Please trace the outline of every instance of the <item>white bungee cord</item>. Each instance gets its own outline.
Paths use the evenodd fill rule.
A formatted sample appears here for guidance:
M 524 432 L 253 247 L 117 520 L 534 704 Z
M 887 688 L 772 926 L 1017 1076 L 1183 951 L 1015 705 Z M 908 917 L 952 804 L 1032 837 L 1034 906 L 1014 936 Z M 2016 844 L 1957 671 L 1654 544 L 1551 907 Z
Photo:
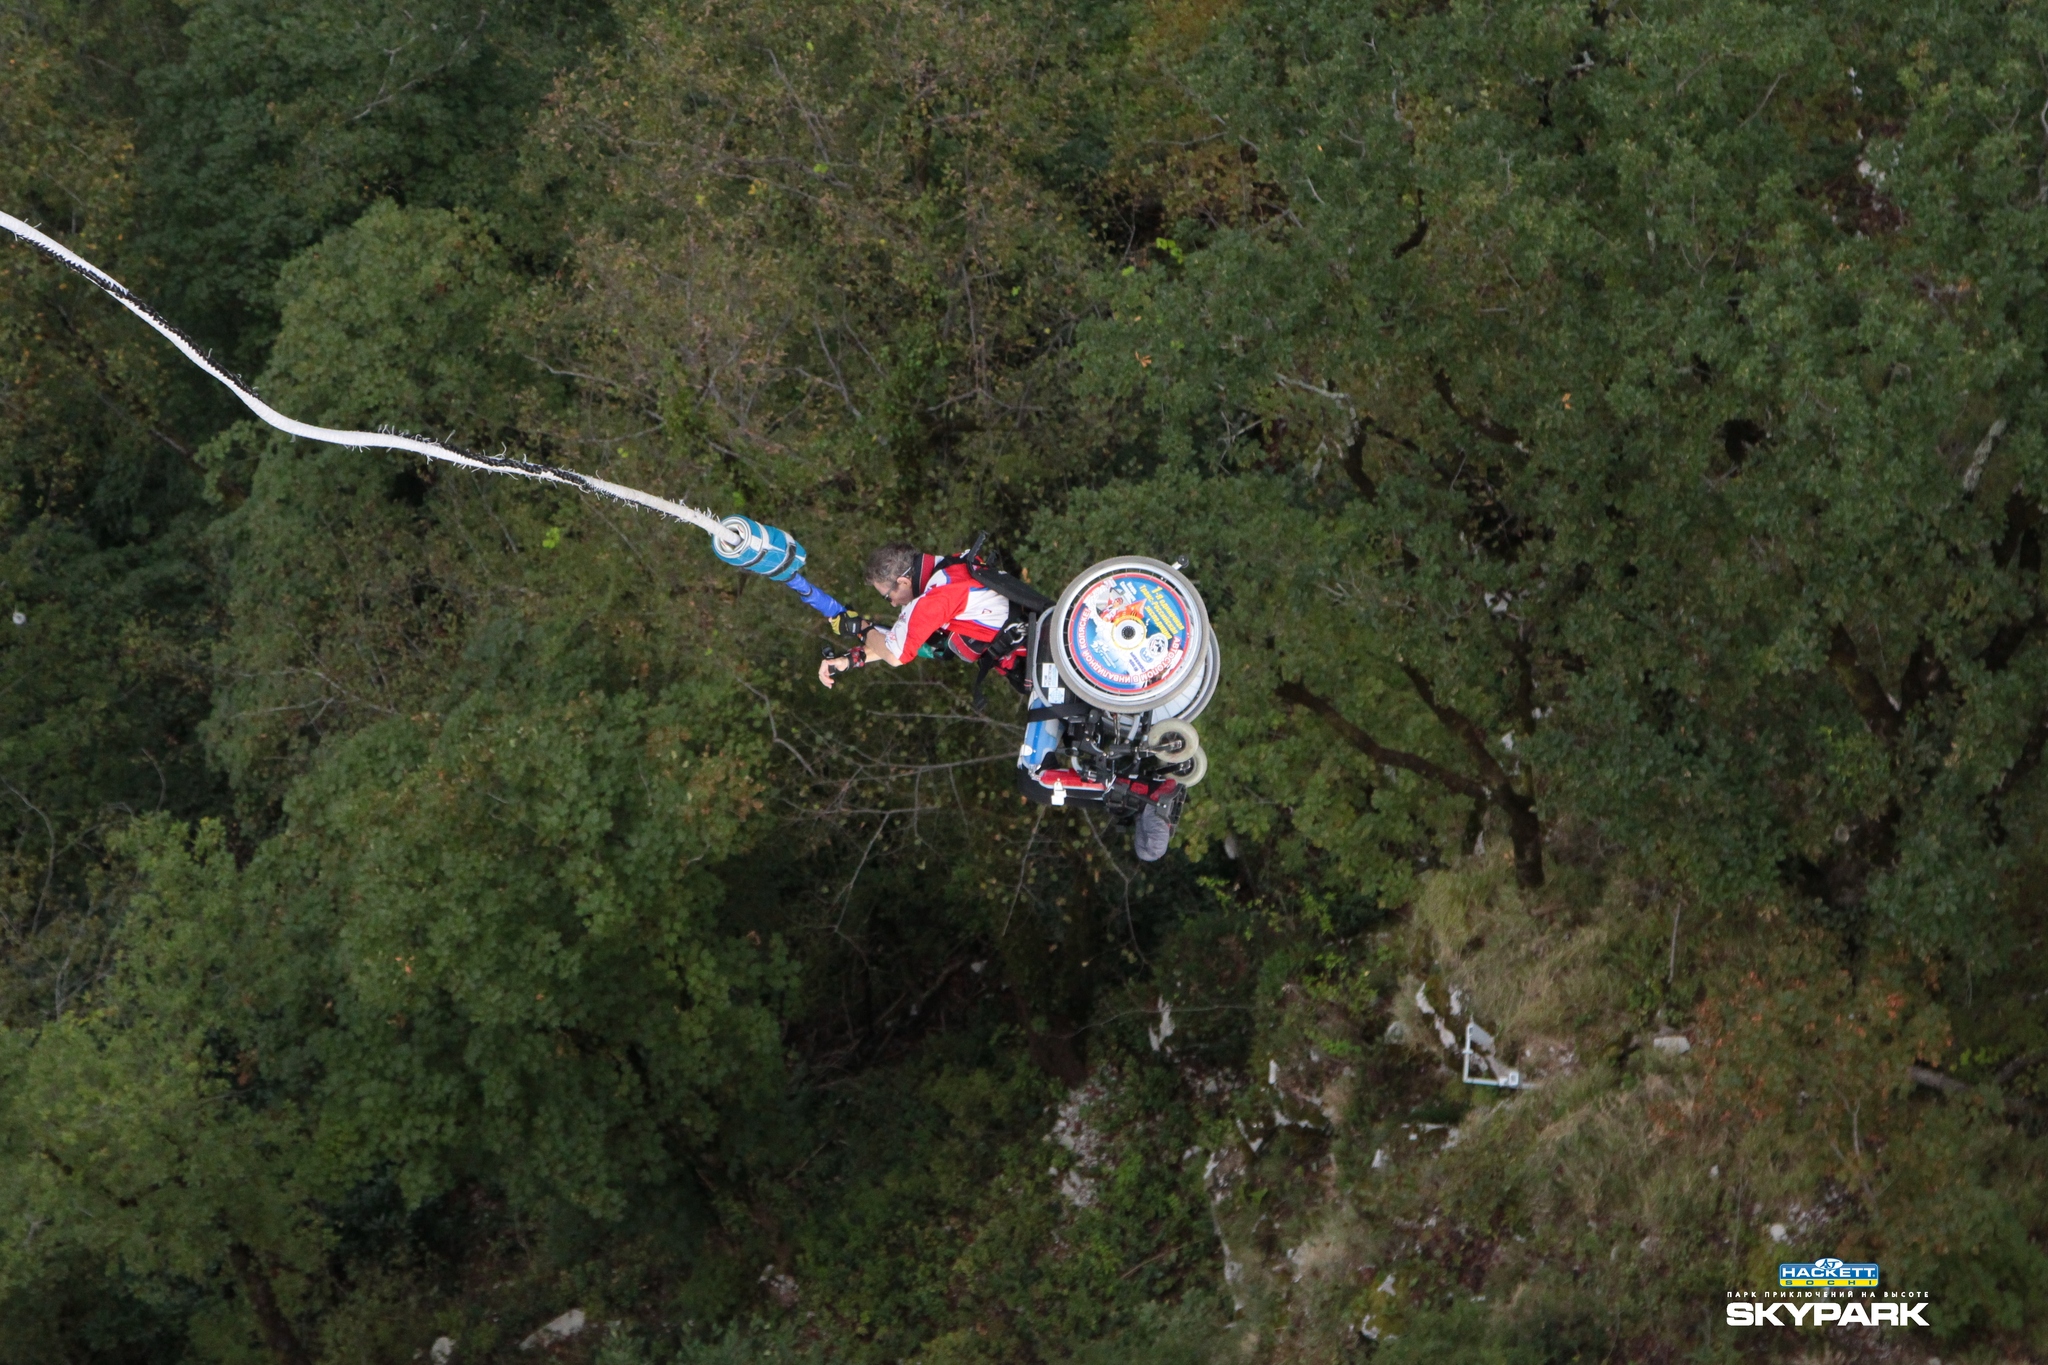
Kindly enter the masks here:
M 0 211 L 0 226 L 96 285 L 173 344 L 196 365 L 230 389 L 250 411 L 269 426 L 296 437 L 349 447 L 389 449 L 490 473 L 514 475 L 573 488 L 635 504 L 699 528 L 712 537 L 715 552 L 732 563 L 748 534 L 739 517 L 722 522 L 711 513 L 585 474 L 515 458 L 466 452 L 402 434 L 330 429 L 295 420 L 266 404 L 243 382 L 212 359 L 117 280 L 31 225 Z
M 835 632 L 865 633 L 870 624 L 802 575 L 807 552 L 787 531 L 737 515 L 721 519 L 708 512 L 579 472 L 506 456 L 475 453 L 392 432 L 368 432 L 321 427 L 289 417 L 262 401 L 243 381 L 207 356 L 200 348 L 115 279 L 56 240 L 22 220 L 0 210 L 0 227 L 94 284 L 174 345 L 187 359 L 228 388 L 261 422 L 294 437 L 352 448 L 398 451 L 482 472 L 517 476 L 597 494 L 648 509 L 705 531 L 715 555 L 728 565 L 782 583 L 832 624 Z M 25 614 L 16 610 L 12 619 L 16 628 L 25 625 Z

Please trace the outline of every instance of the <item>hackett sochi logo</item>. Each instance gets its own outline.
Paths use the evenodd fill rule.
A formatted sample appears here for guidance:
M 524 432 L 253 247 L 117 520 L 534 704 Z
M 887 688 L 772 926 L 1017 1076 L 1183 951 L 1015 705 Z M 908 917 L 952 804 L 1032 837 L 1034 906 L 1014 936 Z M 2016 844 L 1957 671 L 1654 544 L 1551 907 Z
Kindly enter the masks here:
M 1725 1317 L 1727 1326 L 1867 1326 L 1929 1327 L 1924 1314 L 1928 1305 L 1924 1294 L 1894 1291 L 1879 1296 L 1880 1268 L 1876 1263 L 1850 1263 L 1831 1256 L 1812 1262 L 1779 1263 L 1777 1292 L 1730 1294 Z
M 1811 1263 L 1780 1263 L 1778 1283 L 1783 1288 L 1818 1287 L 1862 1287 L 1875 1288 L 1879 1285 L 1880 1269 L 1876 1263 L 1846 1263 L 1837 1258 L 1827 1257 Z

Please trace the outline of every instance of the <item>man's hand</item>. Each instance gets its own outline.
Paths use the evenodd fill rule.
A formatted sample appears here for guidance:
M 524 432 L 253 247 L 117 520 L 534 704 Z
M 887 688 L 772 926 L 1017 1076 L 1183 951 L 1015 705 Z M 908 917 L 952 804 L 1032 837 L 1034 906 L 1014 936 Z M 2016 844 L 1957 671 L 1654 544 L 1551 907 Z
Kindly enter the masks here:
M 871 626 L 865 642 L 855 645 L 843 656 L 833 656 L 828 645 L 826 655 L 818 670 L 819 681 L 827 688 L 833 687 L 835 675 L 849 668 L 860 667 L 877 660 L 899 667 L 904 661 L 888 648 L 886 633 L 879 628 Z
M 875 623 L 853 611 L 849 610 L 828 619 L 828 628 L 836 635 L 858 639 L 864 639 L 871 630 L 875 629 Z

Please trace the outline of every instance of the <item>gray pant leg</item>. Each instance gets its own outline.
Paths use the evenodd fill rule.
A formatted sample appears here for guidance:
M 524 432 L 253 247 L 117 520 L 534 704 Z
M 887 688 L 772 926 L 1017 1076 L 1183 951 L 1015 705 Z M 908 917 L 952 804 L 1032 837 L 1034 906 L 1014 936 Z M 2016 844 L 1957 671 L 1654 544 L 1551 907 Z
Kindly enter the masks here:
M 1157 861 L 1167 853 L 1174 827 L 1162 815 L 1155 804 L 1148 803 L 1141 808 L 1135 823 L 1133 841 L 1135 854 L 1141 862 Z

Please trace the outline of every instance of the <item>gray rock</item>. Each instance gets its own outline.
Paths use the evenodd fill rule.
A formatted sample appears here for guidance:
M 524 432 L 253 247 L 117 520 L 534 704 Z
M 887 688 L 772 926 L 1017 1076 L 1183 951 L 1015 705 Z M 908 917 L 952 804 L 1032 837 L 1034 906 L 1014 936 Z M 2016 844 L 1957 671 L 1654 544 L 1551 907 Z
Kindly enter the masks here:
M 568 1340 L 581 1333 L 586 1327 L 586 1315 L 582 1309 L 572 1309 L 543 1325 L 520 1343 L 520 1350 L 531 1350 Z

